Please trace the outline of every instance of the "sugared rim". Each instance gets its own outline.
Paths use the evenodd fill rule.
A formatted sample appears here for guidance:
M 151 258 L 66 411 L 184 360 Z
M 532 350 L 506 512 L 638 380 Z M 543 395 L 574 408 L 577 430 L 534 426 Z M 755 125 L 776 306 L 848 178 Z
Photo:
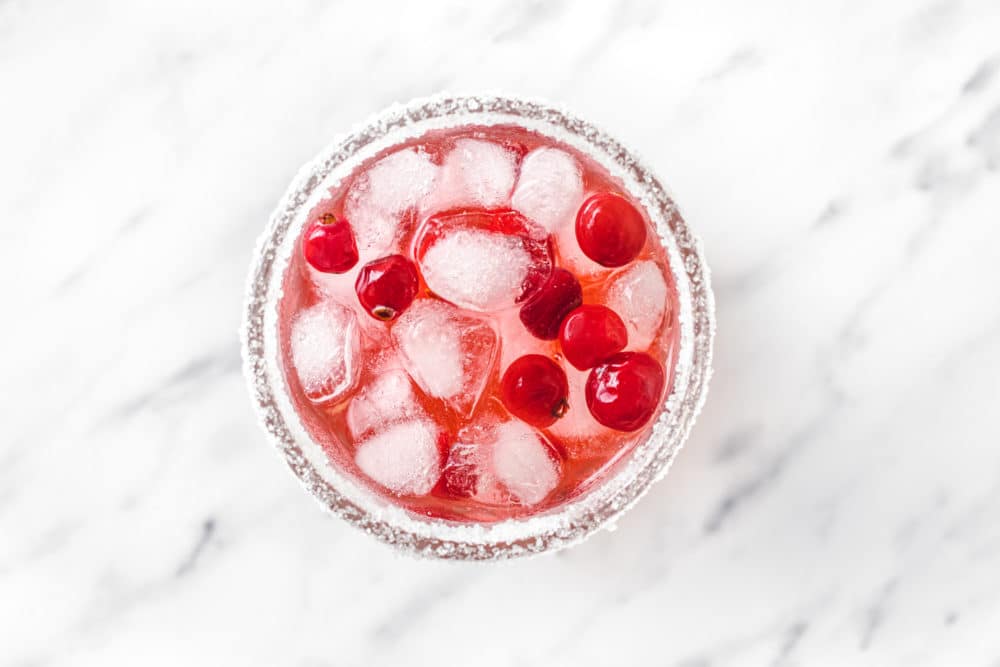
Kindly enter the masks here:
M 700 240 L 691 233 L 665 188 L 632 152 L 595 126 L 564 111 L 541 102 L 509 96 L 444 94 L 392 106 L 334 141 L 300 171 L 275 210 L 256 248 L 249 276 L 241 335 L 244 371 L 261 423 L 295 475 L 329 511 L 377 538 L 412 554 L 447 559 L 480 560 L 502 559 L 553 551 L 576 544 L 618 517 L 640 499 L 653 482 L 663 477 L 690 431 L 706 397 L 711 370 L 712 347 L 715 329 L 714 298 Z M 277 315 L 284 275 L 300 228 L 310 208 L 365 160 L 386 148 L 437 128 L 515 124 L 576 148 L 601 164 L 645 207 L 667 252 L 679 299 L 680 343 L 673 388 L 649 437 L 624 458 L 606 480 L 574 500 L 536 515 L 489 524 L 455 522 L 420 516 L 385 501 L 336 469 L 306 430 L 291 403 L 278 360 Z

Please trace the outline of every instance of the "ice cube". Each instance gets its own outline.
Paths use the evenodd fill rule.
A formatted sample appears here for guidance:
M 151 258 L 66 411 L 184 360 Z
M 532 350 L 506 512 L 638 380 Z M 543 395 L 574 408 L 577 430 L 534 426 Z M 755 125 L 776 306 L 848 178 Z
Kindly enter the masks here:
M 298 313 L 292 321 L 290 341 L 293 367 L 307 395 L 316 402 L 322 402 L 336 398 L 352 387 L 357 380 L 360 340 L 356 316 L 351 310 L 333 301 L 324 301 Z
M 527 298 L 545 283 L 552 271 L 553 259 L 547 232 L 519 213 L 511 210 L 497 211 L 464 210 L 433 215 L 426 220 L 418 232 L 414 245 L 416 259 L 427 284 L 437 295 L 457 305 L 482 312 L 490 312 L 505 309 Z
M 501 414 L 487 411 L 488 417 L 480 416 L 476 422 L 462 429 L 450 450 L 442 476 L 443 489 L 454 497 L 471 497 L 483 504 L 502 506 L 514 504 L 533 505 L 544 499 L 558 483 L 561 473 L 559 458 L 543 435 L 520 421 L 505 421 Z
M 492 447 L 492 471 L 496 478 L 511 494 L 515 500 L 525 505 L 534 505 L 544 500 L 558 484 L 561 474 L 560 465 L 551 447 L 542 434 L 520 422 L 511 421 L 498 425 L 496 431 L 496 439 Z
M 393 249 L 401 234 L 401 221 L 405 212 L 416 205 L 431 193 L 438 178 L 439 167 L 432 162 L 426 153 L 416 148 L 401 149 L 381 159 L 358 177 L 347 193 L 344 212 L 354 231 L 361 264 L 365 263 L 387 253 Z
M 421 418 L 394 425 L 364 441 L 358 447 L 355 460 L 359 468 L 371 479 L 397 495 L 424 495 L 432 489 L 440 475 L 440 455 L 437 442 L 439 431 L 433 422 Z
M 427 394 L 445 400 L 461 417 L 469 417 L 477 404 L 488 380 L 497 356 L 497 334 L 489 323 L 481 319 L 464 313 L 453 306 L 437 300 L 423 299 L 414 302 L 394 325 L 392 332 L 406 368 L 413 379 Z
M 356 316 L 351 310 L 332 302 L 322 302 L 299 313 L 292 322 L 290 342 L 293 366 L 307 398 L 317 403 L 333 401 L 341 397 L 356 384 L 359 372 L 360 337 Z
M 512 306 L 522 293 L 524 284 L 532 267 L 532 257 L 518 237 L 476 230 L 457 230 L 441 238 L 428 249 L 421 263 L 423 276 L 431 290 L 443 298 L 455 304 L 478 311 L 489 312 Z
M 549 147 L 543 147 L 530 152 L 523 160 L 516 187 L 512 196 L 512 207 L 525 215 L 552 233 L 564 227 L 574 225 L 576 214 L 583 200 L 583 184 L 581 168 L 572 156 L 561 150 Z
M 482 471 L 486 469 L 482 464 L 483 458 L 483 450 L 478 444 L 469 442 L 456 442 L 450 448 L 446 462 L 442 471 L 440 484 L 447 495 L 458 498 L 466 498 L 480 496 L 480 488 L 486 489 L 488 481 L 481 476 Z M 486 502 L 481 496 L 478 500 Z
M 423 414 L 411 381 L 406 372 L 400 369 L 393 369 L 380 374 L 367 386 L 354 396 L 349 404 L 346 417 L 349 430 L 354 439 L 358 440 L 385 424 L 391 424 L 409 418 Z
M 509 202 L 516 174 L 516 155 L 501 145 L 488 141 L 466 138 L 456 141 L 453 149 L 445 156 L 441 169 L 440 178 L 434 191 L 423 203 L 424 212 L 431 213 L 459 206 L 475 206 L 488 208 L 506 206 Z
M 667 285 L 660 267 L 650 259 L 635 264 L 616 276 L 608 292 L 608 300 L 607 305 L 619 315 L 625 323 L 628 330 L 628 350 L 646 350 L 656 337 L 670 305 Z

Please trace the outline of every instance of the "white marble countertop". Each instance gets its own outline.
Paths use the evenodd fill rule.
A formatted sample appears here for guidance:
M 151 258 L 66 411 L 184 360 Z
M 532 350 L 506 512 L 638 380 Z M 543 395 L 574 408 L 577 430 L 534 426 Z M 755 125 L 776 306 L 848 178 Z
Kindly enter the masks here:
M 0 270 L 5 318 L 0 376 L 0 665 L 562 665 L 974 665 L 1000 665 L 1000 7 L 995 0 L 617 2 L 599 6 L 570 2 L 351 3 L 85 3 L 9 0 L 0 4 Z M 290 475 L 258 429 L 240 372 L 236 332 L 253 242 L 296 169 L 337 133 L 391 102 L 443 90 L 500 89 L 561 102 L 632 144 L 660 174 L 705 242 L 719 303 L 716 373 L 705 412 L 670 475 L 611 531 L 558 555 L 497 565 L 426 562 L 402 557 L 325 514 Z

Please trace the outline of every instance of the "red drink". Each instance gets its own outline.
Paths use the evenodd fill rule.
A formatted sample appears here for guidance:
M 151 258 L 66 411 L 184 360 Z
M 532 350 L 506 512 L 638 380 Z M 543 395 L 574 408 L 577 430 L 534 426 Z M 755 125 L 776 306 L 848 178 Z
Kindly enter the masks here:
M 558 506 L 597 485 L 615 462 L 648 436 L 671 389 L 678 349 L 677 294 L 665 251 L 642 206 L 598 163 L 568 146 L 513 124 L 436 130 L 381 151 L 348 176 L 308 213 L 285 277 L 277 314 L 280 361 L 293 406 L 312 439 L 321 445 L 332 464 L 390 502 L 422 515 L 462 521 L 488 522 L 534 514 Z

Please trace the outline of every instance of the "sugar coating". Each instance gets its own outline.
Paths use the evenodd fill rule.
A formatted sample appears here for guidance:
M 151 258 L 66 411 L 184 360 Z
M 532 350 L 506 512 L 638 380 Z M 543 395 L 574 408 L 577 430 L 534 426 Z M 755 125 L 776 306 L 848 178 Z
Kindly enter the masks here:
M 582 170 L 577 160 L 563 150 L 549 147 L 540 147 L 528 153 L 522 162 L 517 184 L 512 196 L 512 207 L 552 233 L 563 227 L 572 225 L 583 198 L 583 187 Z
M 521 503 L 527 505 L 534 505 L 542 501 L 559 484 L 560 472 L 557 464 L 550 454 L 541 434 L 521 422 L 511 421 L 496 426 L 496 440 L 492 448 L 492 468 L 497 480 Z
M 650 260 L 644 260 L 629 267 L 616 277 L 608 292 L 608 307 L 616 311 L 626 324 L 629 339 L 626 350 L 646 350 L 657 336 L 669 302 L 668 287 L 661 270 L 657 264 Z
M 497 334 L 487 322 L 464 313 L 449 304 L 429 299 L 421 299 L 414 302 L 393 327 L 393 336 L 400 351 L 404 365 L 416 383 L 429 395 L 443 399 L 464 417 L 470 416 L 479 400 L 495 361 L 497 346 Z
M 402 213 L 421 202 L 433 190 L 438 178 L 439 167 L 432 162 L 425 152 L 414 148 L 397 151 L 381 159 L 368 170 L 358 177 L 347 193 L 344 212 L 354 232 L 362 263 L 372 260 L 392 249 L 398 237 Z
M 299 313 L 292 323 L 291 340 L 292 363 L 305 393 L 313 402 L 324 402 L 336 399 L 352 388 L 357 381 L 359 372 L 360 337 L 356 317 L 349 309 L 332 302 L 322 302 Z
M 432 421 L 418 419 L 394 425 L 361 443 L 358 448 L 355 459 L 358 466 L 368 477 L 397 495 L 424 495 L 432 489 L 440 475 L 440 458 L 437 446 L 438 430 Z
M 423 413 L 410 379 L 405 370 L 393 369 L 379 375 L 367 386 L 351 399 L 346 416 L 349 431 L 355 440 L 360 439 L 384 424 L 397 422 Z
M 519 237 L 472 229 L 458 229 L 444 235 L 427 250 L 420 264 L 421 271 L 430 289 L 441 297 L 459 306 L 482 312 L 490 312 L 513 306 L 532 267 L 532 258 Z
M 431 213 L 455 206 L 468 206 L 495 207 L 506 206 L 509 202 L 517 171 L 516 155 L 499 144 L 484 140 L 464 138 L 456 141 L 453 149 L 445 156 L 441 169 L 440 182 L 433 195 L 424 202 L 424 210 Z

